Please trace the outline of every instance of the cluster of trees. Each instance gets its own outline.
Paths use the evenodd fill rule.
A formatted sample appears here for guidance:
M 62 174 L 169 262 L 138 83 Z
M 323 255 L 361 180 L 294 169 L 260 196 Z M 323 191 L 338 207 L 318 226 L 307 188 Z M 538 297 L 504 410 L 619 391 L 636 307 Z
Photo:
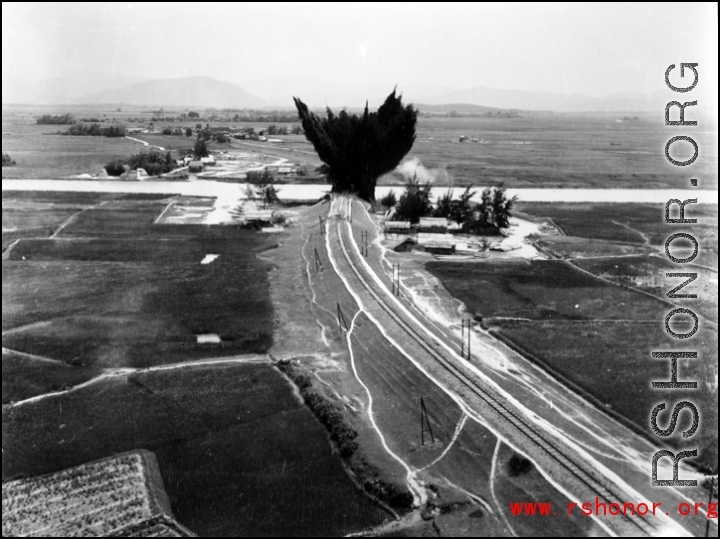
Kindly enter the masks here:
M 246 179 L 248 183 L 245 192 L 246 197 L 253 200 L 257 199 L 263 203 L 264 207 L 280 204 L 279 191 L 274 184 L 274 177 L 270 171 L 265 169 L 262 171 L 248 171 Z
M 219 128 L 211 128 L 208 123 L 204 129 L 201 124 L 197 124 L 195 130 L 197 134 L 197 138 L 206 141 L 215 141 L 221 143 L 229 142 L 230 138 L 224 130 L 219 130 Z M 193 135 L 193 129 L 188 127 L 182 130 L 185 136 L 189 137 Z M 163 134 L 177 134 L 173 128 L 166 128 L 162 130 Z
M 59 125 L 63 125 L 74 124 L 75 120 L 71 114 L 63 114 L 53 115 L 47 114 L 39 117 L 36 121 L 37 124 Z
M 204 137 L 198 136 L 194 145 L 193 152 L 194 156 L 198 159 L 204 157 L 208 157 L 209 153 Z
M 471 200 L 478 193 L 472 190 L 472 186 L 467 187 L 458 199 L 453 199 L 451 188 L 439 198 L 434 206 L 431 200 L 431 183 L 420 184 L 415 176 L 406 183 L 405 191 L 397 202 L 393 204 L 395 195 L 391 192 L 381 200 L 382 204 L 388 207 L 396 207 L 396 218 L 416 223 L 423 217 L 437 217 L 446 218 L 461 225 L 464 232 L 479 233 L 496 232 L 500 229 L 509 227 L 509 220 L 513 206 L 517 200 L 516 196 L 508 198 L 505 188 L 501 185 L 491 188 L 486 188 L 481 192 L 481 201 L 476 203 Z
M 278 364 L 279 369 L 295 382 L 303 399 L 308 407 L 329 432 L 332 440 L 336 442 L 342 456 L 348 458 L 352 456 L 358 448 L 358 444 L 354 441 L 358 434 L 355 430 L 346 423 L 342 413 L 328 398 L 313 390 L 310 378 L 302 374 L 296 375 L 293 366 L 289 362 L 283 361 Z
M 109 176 L 120 176 L 127 170 L 134 170 L 142 167 L 149 175 L 155 176 L 167 173 L 175 169 L 177 165 L 170 152 L 151 151 L 133 155 L 124 160 L 113 160 L 104 167 Z
M 8 153 L 3 153 L 2 156 L 2 165 L 3 167 L 8 166 L 15 166 L 16 162 L 12 159 Z
M 344 109 L 337 116 L 328 108 L 326 117 L 321 118 L 312 113 L 300 99 L 294 98 L 305 136 L 313 145 L 319 157 L 326 166 L 327 177 L 333 192 L 354 194 L 367 201 L 374 202 L 377 179 L 382 175 L 395 169 L 402 159 L 411 149 L 416 137 L 417 110 L 410 105 L 404 106 L 394 89 L 377 112 L 369 113 L 367 103 L 361 116 L 348 114 Z
M 74 136 L 94 136 L 117 137 L 125 137 L 125 127 L 121 125 L 116 126 L 102 127 L 97 123 L 86 124 L 80 123 L 72 125 L 66 132 L 60 132 L 58 134 Z

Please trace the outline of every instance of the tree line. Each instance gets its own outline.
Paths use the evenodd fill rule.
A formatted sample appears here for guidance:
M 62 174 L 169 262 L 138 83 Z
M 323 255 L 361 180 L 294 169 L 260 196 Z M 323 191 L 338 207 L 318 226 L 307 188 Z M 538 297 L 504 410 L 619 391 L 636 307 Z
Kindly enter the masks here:
M 46 114 L 37 118 L 36 122 L 37 124 L 58 125 L 63 125 L 74 124 L 75 120 L 71 114 L 60 114 L 54 115 L 50 114 Z
M 79 123 L 73 125 L 64 132 L 59 132 L 57 134 L 73 136 L 94 136 L 117 137 L 124 137 L 126 133 L 125 127 L 121 125 L 116 126 L 102 127 L 97 123 L 83 124 L 85 123 Z
M 394 219 L 406 221 L 417 224 L 422 217 L 430 217 L 445 218 L 461 225 L 462 232 L 475 233 L 497 233 L 499 229 L 508 228 L 512 209 L 517 200 L 516 196 L 508 197 L 503 185 L 483 189 L 479 203 L 471 201 L 477 192 L 469 185 L 457 200 L 452 197 L 452 189 L 450 189 L 433 204 L 431 200 L 431 183 L 420 184 L 415 175 L 407 181 L 404 191 L 398 201 L 392 190 L 379 202 L 388 208 L 395 207 Z
M 117 159 L 110 162 L 104 167 L 109 176 L 119 176 L 129 170 L 143 169 L 151 176 L 155 176 L 167 173 L 177 168 L 176 162 L 169 151 L 164 153 L 157 151 L 150 151 L 132 155 L 125 159 Z

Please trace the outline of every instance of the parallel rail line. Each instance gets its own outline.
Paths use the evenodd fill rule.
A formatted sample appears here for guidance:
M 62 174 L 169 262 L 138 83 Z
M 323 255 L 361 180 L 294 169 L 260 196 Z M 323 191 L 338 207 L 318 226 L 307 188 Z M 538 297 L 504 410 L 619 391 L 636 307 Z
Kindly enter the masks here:
M 425 337 L 417 332 L 397 314 L 361 273 L 351 258 L 341 232 L 341 225 L 344 219 L 339 218 L 336 223 L 338 239 L 343 255 L 355 275 L 364 287 L 386 313 L 416 342 L 432 356 L 446 370 L 458 379 L 463 385 L 528 438 L 568 472 L 589 488 L 608 504 L 616 503 L 623 507 L 623 498 L 607 487 L 575 461 L 560 448 L 541 434 L 535 428 L 507 406 L 497 397 L 459 369 L 426 341 Z M 621 515 L 646 535 L 652 535 L 657 530 L 645 516 L 636 515 Z

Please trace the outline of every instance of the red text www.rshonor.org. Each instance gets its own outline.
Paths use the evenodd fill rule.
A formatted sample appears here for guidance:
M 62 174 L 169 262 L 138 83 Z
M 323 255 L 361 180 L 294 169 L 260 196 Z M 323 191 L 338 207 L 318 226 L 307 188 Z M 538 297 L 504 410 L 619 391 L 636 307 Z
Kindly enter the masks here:
M 670 514 L 662 508 L 662 503 L 658 502 L 647 503 L 643 502 L 638 503 L 626 502 L 622 504 L 613 502 L 608 504 L 601 501 L 596 497 L 594 502 L 577 503 L 573 502 L 567 503 L 567 515 L 598 516 L 637 516 Z M 511 516 L 557 516 L 557 512 L 553 510 L 551 502 L 509 502 Z M 680 516 L 689 516 L 702 515 L 706 512 L 707 518 L 714 519 L 718 518 L 718 502 L 713 502 L 706 504 L 702 502 L 689 503 L 683 502 L 673 511 Z

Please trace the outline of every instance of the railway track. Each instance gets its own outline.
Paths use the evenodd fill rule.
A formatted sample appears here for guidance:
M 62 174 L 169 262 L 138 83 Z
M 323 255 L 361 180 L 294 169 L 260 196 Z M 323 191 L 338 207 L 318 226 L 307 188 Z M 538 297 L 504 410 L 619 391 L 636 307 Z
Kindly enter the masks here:
M 461 370 L 434 347 L 427 339 L 427 335 L 422 335 L 402 318 L 390 305 L 383 295 L 375 289 L 377 285 L 366 279 L 351 257 L 342 232 L 342 224 L 349 224 L 345 218 L 336 214 L 336 233 L 343 256 L 356 277 L 387 315 L 391 317 L 404 332 L 436 360 L 438 364 L 460 381 L 466 389 L 480 399 L 491 409 L 519 431 L 560 466 L 593 492 L 609 507 L 611 503 L 617 503 L 622 508 L 625 500 L 612 489 L 604 484 L 596 477 L 579 464 L 554 442 L 550 440 L 531 424 L 504 403 L 501 398 L 495 395 Z M 648 518 L 636 514 L 611 517 L 625 519 L 639 532 L 645 535 L 656 535 L 658 531 Z

